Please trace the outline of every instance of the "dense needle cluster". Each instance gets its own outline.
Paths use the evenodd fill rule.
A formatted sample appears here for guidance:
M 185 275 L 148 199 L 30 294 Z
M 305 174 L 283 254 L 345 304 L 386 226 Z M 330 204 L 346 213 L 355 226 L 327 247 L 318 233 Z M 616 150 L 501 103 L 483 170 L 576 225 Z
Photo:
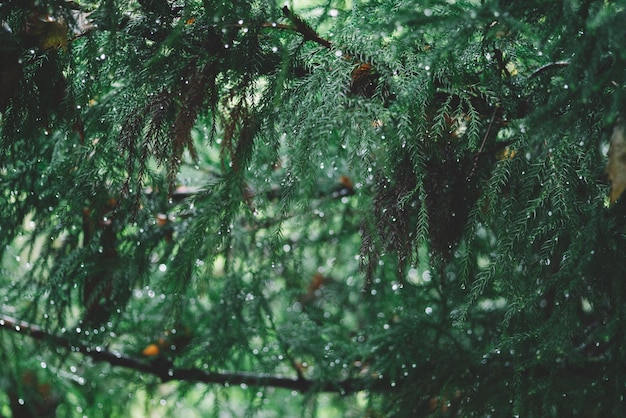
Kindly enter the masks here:
M 626 208 L 623 198 L 623 122 L 626 115 L 625 3 L 598 0 L 526 1 L 296 1 L 278 4 L 267 1 L 73 0 L 0 1 L 0 359 L 8 371 L 0 382 L 0 416 L 127 416 L 143 409 L 171 414 L 184 408 L 203 416 L 526 416 L 618 416 L 624 409 L 625 374 Z

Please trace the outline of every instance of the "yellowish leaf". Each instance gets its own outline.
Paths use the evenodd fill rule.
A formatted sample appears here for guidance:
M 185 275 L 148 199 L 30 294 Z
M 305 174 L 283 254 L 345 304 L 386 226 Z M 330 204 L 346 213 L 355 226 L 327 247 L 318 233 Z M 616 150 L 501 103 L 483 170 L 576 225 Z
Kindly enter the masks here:
M 608 162 L 606 170 L 611 183 L 610 198 L 611 204 L 616 202 L 626 188 L 626 143 L 625 132 L 626 128 L 623 122 L 619 122 L 615 127 L 610 140 L 610 146 L 608 156 Z
M 505 66 L 510 76 L 516 76 L 518 73 L 518 71 L 514 63 L 512 62 L 508 62 Z

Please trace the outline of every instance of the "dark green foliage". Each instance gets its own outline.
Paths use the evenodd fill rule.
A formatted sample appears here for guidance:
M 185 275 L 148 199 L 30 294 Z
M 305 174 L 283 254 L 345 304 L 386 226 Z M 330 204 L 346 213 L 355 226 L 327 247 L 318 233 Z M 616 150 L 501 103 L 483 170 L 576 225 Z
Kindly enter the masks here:
M 126 416 L 152 412 L 217 416 L 422 416 L 505 417 L 620 416 L 624 408 L 625 378 L 626 202 L 609 203 L 605 168 L 611 131 L 626 116 L 626 4 L 622 1 L 307 1 L 284 4 L 264 1 L 184 1 L 157 0 L 84 2 L 32 0 L 0 2 L 0 358 L 6 371 L 0 381 L 0 416 L 35 416 L 56 409 L 58 416 Z

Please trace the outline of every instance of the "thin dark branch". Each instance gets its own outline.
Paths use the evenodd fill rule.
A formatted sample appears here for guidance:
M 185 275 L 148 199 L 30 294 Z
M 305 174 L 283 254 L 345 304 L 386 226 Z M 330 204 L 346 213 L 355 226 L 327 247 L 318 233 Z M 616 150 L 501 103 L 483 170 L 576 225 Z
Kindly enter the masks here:
M 261 24 L 262 29 L 263 28 L 270 28 L 289 31 L 296 32 L 297 32 L 297 28 L 295 26 L 291 25 L 282 24 L 266 22 Z M 243 24 L 232 25 L 238 27 L 245 27 L 245 25 Z
M 482 153 L 486 144 L 486 142 L 490 134 L 495 120 L 498 112 L 500 108 L 496 106 L 493 111 L 491 119 L 486 132 L 484 136 L 480 147 L 475 157 L 472 169 L 467 178 L 472 178 L 474 175 L 478 165 L 478 160 Z
M 483 138 L 483 140 L 480 147 L 478 152 L 479 154 L 483 152 L 484 148 L 485 145 L 489 135 L 491 132 L 499 107 L 496 106 L 494 109 L 488 128 Z
M 351 196 L 356 193 L 352 185 L 343 185 L 340 180 L 331 190 L 318 192 L 315 197 L 319 200 L 332 199 L 339 199 Z M 201 194 L 206 191 L 202 187 L 192 186 L 177 186 L 172 193 L 171 198 L 173 202 L 178 203 L 188 198 L 192 198 Z M 263 195 L 267 200 L 272 201 L 278 200 L 282 196 L 283 190 L 278 187 L 273 187 L 263 192 Z M 146 197 L 150 197 L 158 195 L 160 191 L 149 187 L 144 190 L 144 194 Z M 251 191 L 251 197 L 255 197 L 259 192 Z
M 312 390 L 320 392 L 353 393 L 362 390 L 382 388 L 384 383 L 380 379 L 374 381 L 363 379 L 347 379 L 335 382 L 318 382 L 306 379 L 301 376 L 295 378 L 277 375 L 239 372 L 210 372 L 194 368 L 175 368 L 171 362 L 157 361 L 149 362 L 97 347 L 92 347 L 68 337 L 51 334 L 34 324 L 9 317 L 5 315 L 0 315 L 0 329 L 26 335 L 34 339 L 47 342 L 51 345 L 69 350 L 75 353 L 80 353 L 96 362 L 104 362 L 114 366 L 122 367 L 157 376 L 164 382 L 176 380 L 211 384 L 230 385 L 267 386 L 305 392 Z
M 551 63 L 547 64 L 540 67 L 535 70 L 530 74 L 529 79 L 533 78 L 539 75 L 544 72 L 554 68 L 560 68 L 565 67 L 569 65 L 569 62 L 565 61 L 558 61 Z

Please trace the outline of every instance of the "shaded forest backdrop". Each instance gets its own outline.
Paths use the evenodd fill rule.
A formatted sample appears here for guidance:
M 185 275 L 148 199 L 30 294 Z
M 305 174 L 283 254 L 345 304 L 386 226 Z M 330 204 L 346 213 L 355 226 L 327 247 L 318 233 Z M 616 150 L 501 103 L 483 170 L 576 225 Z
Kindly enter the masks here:
M 620 197 L 626 185 L 625 99 L 626 67 L 626 2 L 601 0 L 289 1 L 133 0 L 3 0 L 0 11 L 0 417 L 220 416 L 418 417 L 422 416 L 507 417 L 619 416 L 625 409 L 626 204 Z

